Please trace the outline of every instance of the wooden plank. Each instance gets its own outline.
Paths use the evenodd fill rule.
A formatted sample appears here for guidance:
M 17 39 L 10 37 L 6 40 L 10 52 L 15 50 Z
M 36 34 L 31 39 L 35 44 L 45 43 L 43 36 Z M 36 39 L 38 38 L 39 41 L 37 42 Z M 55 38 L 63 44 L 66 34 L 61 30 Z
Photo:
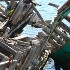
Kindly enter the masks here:
M 33 15 L 30 20 L 30 24 L 32 22 L 36 24 L 37 23 L 41 20 L 40 19 L 36 13 L 31 14 Z
M 59 6 L 60 5 L 52 4 L 54 3 L 49 3 L 48 5 L 58 8 Z
M 29 52 L 30 47 L 29 49 L 30 45 L 27 46 L 16 44 L 13 45 L 9 44 L 10 47 L 17 51 L 20 51 L 24 53 L 25 54 L 28 50 Z M 16 46 L 17 46 L 17 47 L 16 48 Z
M 5 62 L 1 62 L 0 65 L 0 70 L 4 70 L 7 63 L 8 65 L 9 61 L 3 61 Z M 13 60 L 13 64 L 15 62 L 17 62 L 17 60 Z
M 9 19 L 4 20 L 6 21 L 0 23 L 0 29 L 1 29 L 5 26 Z
M 63 33 L 57 29 L 56 28 L 55 33 L 61 36 L 62 38 L 63 36 L 63 38 L 66 42 L 70 41 L 70 38 L 64 33 Z
M 40 19 L 43 25 L 44 23 L 45 25 L 45 22 L 43 18 L 41 16 L 37 9 L 33 6 L 33 9 L 36 13 Z
M 27 51 L 29 51 L 29 46 L 30 46 L 30 43 L 27 43 L 27 42 L 22 42 L 18 40 L 11 40 L 11 39 L 9 40 L 9 39 L 5 39 L 3 42 L 5 42 L 11 48 L 17 51 L 22 51 L 23 53 L 26 53 Z M 2 42 L 2 41 L 1 42 Z M 17 47 L 16 47 L 17 46 Z
M 43 25 L 37 24 L 38 27 L 40 25 L 43 29 L 46 28 L 45 30 L 47 32 L 48 35 L 50 33 L 50 30 L 49 29 L 51 29 L 52 25 L 47 23 Z M 63 37 L 63 38 L 65 41 L 68 41 L 70 38 L 65 34 L 57 29 L 55 29 L 55 32 L 57 32 L 57 34 Z M 70 29 L 66 26 L 65 25 L 61 24 L 61 26 L 65 26 L 66 30 L 69 32 L 70 31 Z M 46 26 L 48 26 L 46 27 Z M 47 27 L 49 27 L 47 28 Z M 48 29 L 48 28 L 50 28 Z M 52 36 L 54 36 L 52 35 Z M 55 37 L 56 38 L 56 36 Z M 51 21 L 50 21 L 51 22 Z M 63 28 L 64 28 L 64 27 Z M 59 34 L 58 33 L 59 33 Z M 57 39 L 58 39 L 58 38 Z
M 7 38 L 8 38 L 17 30 L 22 26 L 24 27 L 25 23 L 29 20 L 31 16 L 29 16 L 29 18 L 28 16 L 26 20 L 25 18 L 25 20 L 20 23 L 22 24 L 20 24 L 16 27 L 9 33 L 8 32 Z
M 0 42 L 0 47 L 1 47 L 7 51 L 14 55 L 16 54 L 16 51 L 7 45 L 7 44 Z
M 66 41 L 69 41 L 70 39 L 67 35 L 56 28 L 54 32 L 62 37 L 64 37 L 62 38 Z M 51 24 L 47 24 L 47 25 L 50 29 L 52 26 Z
M 0 8 L 0 12 L 3 16 L 7 16 L 7 13 Z
M 12 38 L 16 40 L 21 40 L 29 36 L 27 35 L 23 35 L 25 34 Z
M 28 55 L 20 69 L 21 70 L 23 70 L 29 67 L 29 65 L 30 65 L 34 55 L 37 49 L 37 48 L 38 47 L 33 45 Z
M 0 59 L 2 59 L 1 63 L 3 61 L 9 60 L 8 59 L 10 58 L 0 52 Z
M 40 41 L 40 43 L 36 46 L 38 46 L 34 56 L 33 57 L 32 61 L 30 62 L 35 63 L 33 62 L 37 61 L 38 57 L 39 57 L 41 52 L 45 46 L 46 45 L 47 37 L 44 38 L 44 39 Z
M 64 29 L 66 32 L 70 33 L 70 27 L 69 27 L 65 24 L 62 22 L 61 21 L 60 27 Z
M 59 48 L 61 46 L 57 43 L 52 39 L 51 39 L 47 42 L 50 42 L 54 47 Z M 38 36 L 41 40 L 42 39 L 47 36 L 43 33 L 39 33 Z M 50 50 L 50 47 L 49 48 Z M 52 46 L 52 48 L 53 48 L 53 47 Z
M 63 45 L 64 43 L 61 39 L 57 37 L 55 33 L 53 33 L 51 37 L 51 38 L 56 40 L 59 44 Z M 50 29 L 47 27 L 44 27 L 43 30 L 48 36 L 50 32 Z
M 13 0 L 11 0 L 8 5 L 7 7 L 11 9 L 15 9 L 17 4 L 18 3 Z
M 19 2 L 19 3 L 11 19 L 12 19 L 12 24 L 14 25 L 18 23 L 18 21 L 19 21 L 28 14 L 28 13 L 31 9 L 32 5 L 21 2 Z M 25 5 L 26 5 L 26 6 L 25 7 Z M 20 9 L 20 7 L 21 7 L 21 8 Z M 18 18 L 18 16 L 19 16 L 19 17 Z
M 10 38 L 12 39 L 8 39 L 13 42 L 13 41 L 17 42 L 18 45 L 27 46 L 31 45 L 30 44 L 30 41 L 25 41 L 17 40 Z M 31 38 L 30 39 L 31 41 Z
M 69 23 L 70 21 L 70 16 L 66 16 L 65 18 Z
M 17 66 L 17 64 L 21 58 L 21 57 L 23 54 L 23 53 L 19 51 L 19 53 L 18 51 L 14 58 L 14 60 L 16 60 L 18 61 L 9 66 L 8 70 L 14 70 Z

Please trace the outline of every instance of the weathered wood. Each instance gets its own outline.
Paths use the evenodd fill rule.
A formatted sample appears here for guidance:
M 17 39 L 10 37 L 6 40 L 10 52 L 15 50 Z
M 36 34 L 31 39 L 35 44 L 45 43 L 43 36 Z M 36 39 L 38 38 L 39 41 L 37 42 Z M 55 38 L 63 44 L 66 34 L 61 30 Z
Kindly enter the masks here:
M 66 16 L 65 18 L 69 23 L 70 21 L 70 16 Z
M 27 58 L 28 60 L 25 61 L 28 61 L 30 59 L 29 63 L 27 62 L 28 64 L 26 68 L 26 64 L 25 65 L 23 65 L 23 69 L 28 68 L 34 62 L 33 60 L 37 59 L 40 54 L 40 53 L 42 49 L 44 44 L 45 44 L 46 38 L 44 42 L 43 40 L 40 42 L 41 44 L 35 44 L 35 47 L 38 47 L 36 48 L 37 49 L 35 55 L 34 55 L 34 53 L 32 54 L 32 51 L 31 54 L 28 55 L 28 58 Z M 33 50 L 35 52 L 35 50 Z M 30 57 L 29 56 L 30 55 Z M 33 56 L 35 56 L 33 57 Z M 29 63 L 31 63 L 29 64 Z M 43 44 L 42 44 L 43 43 Z M 30 59 L 31 58 L 31 59 Z M 32 58 L 33 58 L 33 59 Z M 31 59 L 32 59 L 32 60 Z M 22 68 L 21 68 L 22 69 Z
M 7 63 L 8 65 L 9 61 L 4 61 L 0 63 L 0 70 L 4 70 Z M 17 62 L 17 60 L 13 60 L 13 64 L 15 62 Z
M 4 12 L 6 8 L 1 4 L 0 3 L 0 7 Z
M 5 19 L 1 17 L 0 18 L 0 23 L 4 21 Z M 0 16 L 1 16 L 1 15 L 0 14 Z
M 40 55 L 40 54 L 44 47 L 46 43 L 47 37 L 45 39 L 41 40 L 39 44 L 37 45 L 38 47 L 34 56 L 32 62 L 32 64 L 36 61 L 34 60 L 38 61 L 37 60 Z M 39 65 L 37 63 L 35 64 Z
M 46 45 L 45 47 L 48 51 L 50 48 L 51 51 L 52 52 L 53 52 L 59 49 L 62 45 L 58 44 L 58 43 L 51 39 L 50 38 L 48 42 L 46 42 Z M 40 36 L 40 40 L 44 38 L 42 37 L 46 37 L 46 35 L 42 33 L 43 34 L 38 35 L 38 39 Z M 51 47 L 49 47 L 47 44 L 48 44 L 49 42 Z
M 17 42 L 18 45 L 25 46 L 29 46 L 30 44 L 30 42 L 28 41 L 24 41 L 12 39 L 8 39 L 13 42 L 13 41 Z M 31 38 L 30 37 L 30 39 L 31 39 Z
M 6 16 L 1 13 L 0 12 L 0 17 L 4 19 L 5 21 L 6 17 Z
M 62 45 L 60 45 L 56 42 L 54 40 L 50 39 L 46 44 L 49 42 L 55 47 L 58 48 Z M 41 39 L 42 39 L 47 36 L 43 33 L 41 33 L 37 36 Z M 50 48 L 49 46 L 49 49 L 52 49 L 54 47 Z
M 55 32 L 56 33 L 62 37 L 63 37 L 63 40 L 64 38 L 66 42 L 70 41 L 70 38 L 64 33 L 63 33 L 60 31 L 56 29 Z
M 18 61 L 20 60 L 23 53 L 19 51 L 18 53 L 17 51 L 16 57 L 15 55 L 14 60 L 17 60 L 17 62 L 16 62 L 11 65 L 10 65 L 8 70 L 14 70 L 17 66 Z
M 0 62 L 8 60 L 10 58 L 5 55 L 1 53 L 0 54 L 0 59 L 2 59 L 2 61 Z
M 36 13 L 40 19 L 43 24 L 45 24 L 44 20 L 43 19 L 37 9 L 33 6 L 33 9 Z
M 7 45 L 7 44 L 0 42 L 0 47 L 1 47 L 7 51 L 14 55 L 16 54 L 16 51 Z
M 58 8 L 59 6 L 60 5 L 52 4 L 54 3 L 49 3 L 48 5 Z
M 67 35 L 57 29 L 55 29 L 55 32 L 59 35 L 63 37 L 63 39 L 65 39 L 65 41 L 68 41 L 69 40 L 69 37 Z M 51 29 L 52 25 L 47 23 L 47 22 L 46 25 L 43 26 L 43 25 L 37 24 L 39 26 L 40 25 L 43 29 L 46 28 L 45 31 L 49 34 L 50 33 L 50 30 L 49 29 Z M 70 30 L 65 24 L 61 24 L 61 27 L 62 27 L 69 32 Z M 49 27 L 47 28 L 46 25 Z M 65 28 L 63 26 L 65 26 Z M 54 36 L 56 38 L 56 36 Z M 48 29 L 48 28 L 50 28 Z M 50 21 L 51 22 L 51 21 Z M 66 28 L 66 29 L 65 28 Z M 59 33 L 59 34 L 58 34 Z
M 51 20 L 46 20 L 45 23 L 47 24 L 49 24 L 53 21 Z
M 20 48 L 20 46 L 18 45 L 12 45 L 10 44 L 9 46 L 14 49 L 14 50 L 23 52 L 24 50 L 23 49 L 25 48 Z M 17 46 L 17 47 L 16 48 L 16 46 Z
M 7 34 L 7 38 L 8 38 L 17 30 L 22 26 L 25 27 L 23 26 L 31 17 L 30 15 L 28 18 L 21 22 L 21 24 L 20 24 L 16 27 L 9 33 Z
M 23 55 L 26 56 L 31 47 L 30 46 L 28 47 L 22 47 L 21 49 L 23 49 Z M 10 46 L 12 49 L 13 47 L 12 45 L 12 47 Z M 22 44 L 21 41 L 20 44 Z M 18 47 L 18 45 L 14 45 L 17 46 Z M 19 50 L 20 51 L 22 50 L 19 49 Z M 22 46 L 19 47 L 20 48 Z M 8 43 L 8 42 L 7 41 L 7 43 Z M 26 42 L 26 44 L 27 44 L 27 43 Z M 16 58 L 16 57 L 15 56 L 15 58 Z
M 13 38 L 16 40 L 22 40 L 23 38 L 23 40 L 29 36 L 27 35 L 21 35 Z
M 36 13 L 32 13 L 32 18 L 31 16 L 30 23 L 32 26 L 33 22 L 35 24 L 39 22 L 40 20 L 40 19 Z M 32 23 L 32 24 L 31 24 L 31 23 Z
M 69 6 L 70 2 L 69 0 L 60 8 L 59 7 L 58 14 L 66 8 L 68 4 Z
M 5 32 L 2 37 L 7 38 L 8 34 L 10 30 L 10 28 L 8 26 L 5 31 Z M 5 24 L 1 27 L 3 28 L 3 27 Z
M 70 27 L 69 27 L 65 24 L 62 22 L 61 21 L 60 27 L 62 28 L 69 33 L 70 33 Z
M 31 25 L 35 27 L 36 28 L 43 28 L 43 25 L 44 25 L 48 26 L 46 25 L 51 23 L 51 20 L 47 20 L 44 22 L 48 24 L 43 24 L 42 23 L 40 19 L 37 23 L 28 23 Z
M 24 69 L 28 68 L 31 63 L 31 62 L 36 51 L 36 47 L 34 46 L 33 46 L 30 51 L 29 53 L 22 66 L 20 69 L 20 70 L 24 70 Z
M 14 56 L 14 60 L 16 60 L 16 62 L 14 62 L 14 63 L 10 65 L 8 70 L 13 70 L 17 68 L 17 64 L 18 62 L 21 68 L 18 69 L 22 70 L 26 70 L 26 69 L 28 70 L 29 66 L 36 61 L 36 62 L 38 61 L 42 50 L 43 50 L 45 47 L 48 51 L 49 49 L 53 51 L 58 49 L 59 48 L 63 45 L 64 45 L 65 41 L 67 42 L 69 40 L 70 42 L 70 39 L 67 35 L 60 31 L 61 30 L 55 29 L 55 30 L 52 35 L 48 42 L 47 41 L 49 33 L 50 35 L 50 30 L 52 25 L 50 24 L 49 23 L 52 21 L 48 21 L 48 25 L 47 23 L 45 23 L 43 19 L 35 7 L 33 7 L 33 9 L 30 9 L 32 8 L 32 7 L 29 5 L 27 6 L 30 6 L 28 9 L 28 12 L 26 7 L 23 7 L 27 5 L 22 5 L 24 4 L 23 1 L 24 0 L 20 0 L 20 1 L 15 11 L 10 20 L 12 20 L 12 24 L 17 26 L 12 26 L 15 28 L 11 29 L 13 30 L 7 33 L 7 32 L 8 31 L 4 32 L 8 34 L 4 34 L 4 37 L 8 38 L 9 37 L 20 28 L 28 21 L 31 19 L 32 22 L 33 20 L 34 19 L 34 22 L 38 22 L 36 24 L 42 28 L 43 28 L 44 34 L 43 32 L 39 33 L 38 32 L 38 37 L 36 37 L 36 38 L 32 40 L 32 38 L 29 38 L 23 39 L 24 42 L 18 40 L 12 39 L 5 39 L 4 41 L 4 39 L 0 41 L 0 47 L 1 45 L 0 52 L 1 52 L 2 54 L 1 55 L 4 53 L 4 52 L 2 53 L 1 51 L 1 49 L 2 47 L 5 51 L 6 52 L 7 51 L 9 52 L 7 53 L 12 53 Z M 61 27 L 68 32 L 70 32 L 70 30 L 66 25 L 61 23 Z M 13 5 L 14 7 L 13 3 L 14 5 L 14 1 L 12 2 L 11 0 L 9 5 L 13 8 L 14 8 Z M 21 57 L 22 56 L 24 56 L 25 60 L 24 58 L 24 62 L 22 62 Z M 58 38 L 57 34 L 58 35 L 63 38 L 63 40 Z M 34 13 L 33 12 L 33 10 L 38 14 L 33 16 Z M 52 44 L 50 46 L 52 47 L 49 47 L 48 43 Z M 19 21 L 20 24 L 16 25 Z M 2 28 L 0 29 L 2 29 L 4 25 L 0 27 Z M 38 21 L 38 20 L 40 20 L 39 24 Z M 26 8 L 25 10 L 22 9 Z M 3 69 L 1 69 L 0 67 L 1 70 L 5 70 Z M 34 18 L 32 17 L 35 17 L 35 20 Z M 47 57 L 49 55 L 48 53 Z M 1 60 L 3 58 L 2 56 Z M 37 69 L 32 69 L 35 70 Z M 24 20 L 25 19 L 27 20 Z
M 17 24 L 18 21 L 20 21 L 25 16 L 25 14 L 27 15 L 26 13 L 31 10 L 32 5 L 30 5 L 30 4 L 26 5 L 25 3 L 22 2 L 19 2 L 18 6 L 17 7 L 11 19 L 12 19 L 12 23 L 13 25 Z M 21 7 L 21 8 L 20 7 Z M 20 9 L 20 10 L 19 10 Z
M 55 33 L 53 33 L 51 37 L 51 38 L 56 40 L 56 41 L 62 45 L 65 43 L 61 40 L 61 39 L 57 37 Z M 44 27 L 43 30 L 45 33 L 49 35 L 50 31 L 51 30 L 47 27 Z
M 13 9 L 15 9 L 17 4 L 18 3 L 13 0 L 11 0 L 8 5 L 8 8 Z
M 18 44 L 13 43 L 15 44 L 14 45 L 10 44 L 8 44 L 10 47 L 17 51 L 20 51 L 24 53 L 24 55 L 26 55 L 25 52 L 26 54 L 28 50 L 29 51 L 31 47 L 29 46 L 31 45 L 26 46 Z M 16 46 L 17 46 L 17 47 L 16 48 Z
M 7 12 L 6 14 L 5 11 L 3 11 L 0 7 L 0 14 L 4 15 L 2 16 L 7 16 Z
M 6 0 L 5 1 L 8 6 L 9 4 L 10 3 Z
M 29 50 L 28 47 L 29 49 L 30 43 L 24 42 L 22 42 L 18 40 L 19 41 L 15 40 L 15 41 L 10 39 L 9 41 L 9 39 L 5 39 L 5 41 L 2 41 L 5 43 L 11 48 L 17 51 L 20 51 L 25 52 Z M 16 46 L 17 46 L 17 47 L 16 48 Z
M 6 21 L 0 23 L 0 29 L 2 29 L 7 23 L 9 19 L 4 20 Z
M 62 37 L 64 37 L 62 38 L 66 41 L 69 41 L 70 39 L 66 34 L 61 32 L 61 31 L 56 28 L 54 32 Z M 48 28 L 51 28 L 53 26 L 50 24 L 46 26 L 50 27 Z

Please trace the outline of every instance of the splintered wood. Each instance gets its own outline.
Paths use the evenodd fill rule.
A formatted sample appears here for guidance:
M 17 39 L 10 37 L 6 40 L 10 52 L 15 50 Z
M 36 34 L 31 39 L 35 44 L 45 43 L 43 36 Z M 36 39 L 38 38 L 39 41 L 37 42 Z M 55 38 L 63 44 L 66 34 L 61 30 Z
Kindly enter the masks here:
M 50 54 L 58 49 L 63 46 L 66 42 L 70 41 L 70 39 L 68 33 L 70 33 L 70 27 L 69 27 L 64 23 L 61 21 L 59 25 L 57 26 L 59 27 L 56 27 L 51 35 L 49 40 L 47 41 L 49 35 L 53 25 L 53 23 L 51 23 L 51 20 L 46 20 L 44 23 L 44 21 L 40 14 L 37 10 L 33 4 L 28 4 L 21 2 L 24 0 L 17 0 L 13 1 L 15 0 L 9 1 L 11 0 L 5 0 L 6 3 L 8 5 L 6 10 L 0 3 L 1 10 L 0 8 L 0 12 L 4 14 L 7 19 L 2 20 L 2 22 L 0 19 L 0 34 L 1 32 L 0 37 L 0 70 L 42 70 L 42 69 L 47 61 L 47 58 L 48 60 Z M 32 38 L 27 36 L 21 37 L 23 36 L 17 36 L 21 33 L 22 33 L 23 28 L 27 25 L 28 22 L 30 24 L 28 25 L 34 26 L 36 28 L 42 28 L 42 32 L 39 32 L 37 36 L 34 38 Z M 14 10 L 11 15 L 11 16 L 8 17 L 7 13 L 9 12 L 9 9 L 14 9 Z M 67 16 L 63 19 L 66 19 L 69 23 L 70 21 L 70 17 L 68 16 Z M 0 16 L 3 19 L 4 15 L 3 17 Z M 62 29 L 62 30 L 60 29 L 61 27 Z M 15 2 L 18 1 L 20 2 Z M 1 0 L 3 1 L 5 1 L 3 0 Z M 8 23 L 8 27 L 7 25 Z M 54 19 L 55 21 L 55 18 Z

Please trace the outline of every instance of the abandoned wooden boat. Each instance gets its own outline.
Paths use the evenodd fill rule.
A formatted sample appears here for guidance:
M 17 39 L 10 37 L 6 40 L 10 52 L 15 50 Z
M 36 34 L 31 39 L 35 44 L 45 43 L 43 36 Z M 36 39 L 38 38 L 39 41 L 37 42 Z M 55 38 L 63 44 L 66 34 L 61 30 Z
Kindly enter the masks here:
M 26 2 L 25 4 L 23 0 L 19 0 L 21 1 L 15 0 L 16 1 L 12 0 L 12 1 L 7 0 L 5 1 L 7 4 L 7 10 L 5 7 L 1 6 L 0 12 L 2 12 L 2 13 L 0 17 L 1 18 L 0 21 L 0 70 L 8 70 L 6 69 L 11 70 L 42 70 L 46 63 L 49 58 L 50 57 L 54 59 L 55 65 L 56 70 L 60 70 L 60 68 L 63 68 L 63 70 L 70 70 L 70 39 L 69 35 L 70 33 L 70 29 L 66 24 L 61 21 L 64 19 L 66 19 L 69 23 L 70 21 L 70 16 L 69 18 L 70 8 L 70 2 L 69 0 L 59 9 L 57 14 L 55 18 L 53 19 L 55 20 L 48 20 L 44 21 L 37 9 L 36 10 L 35 5 L 39 5 L 34 3 L 33 2 L 28 4 Z M 23 29 L 27 24 L 31 25 L 35 27 L 38 27 L 43 29 L 43 32 L 39 32 L 37 36 L 38 37 L 33 38 L 29 37 L 25 37 L 23 38 L 18 35 L 21 34 L 23 30 Z M 4 11 L 2 8 L 2 7 L 5 9 Z M 17 1 L 18 1 L 19 2 L 15 2 Z M 5 0 L 1 0 L 3 1 Z

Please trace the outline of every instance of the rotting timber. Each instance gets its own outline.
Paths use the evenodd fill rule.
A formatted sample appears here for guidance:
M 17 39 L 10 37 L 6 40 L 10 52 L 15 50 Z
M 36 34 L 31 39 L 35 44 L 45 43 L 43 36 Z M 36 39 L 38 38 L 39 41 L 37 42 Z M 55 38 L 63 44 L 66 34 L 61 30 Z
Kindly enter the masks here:
M 65 70 L 70 70 L 70 62 L 69 60 L 70 56 L 69 54 L 70 50 L 66 50 L 69 49 L 70 49 L 69 46 L 70 48 L 70 39 L 68 35 L 68 32 L 70 35 L 70 29 L 66 24 L 61 21 L 64 19 L 65 19 L 69 22 L 70 18 L 68 14 L 70 13 L 70 2 L 69 0 L 59 9 L 57 14 L 53 21 L 49 20 L 44 21 L 37 9 L 34 7 L 37 5 L 39 5 L 32 2 L 27 4 L 28 3 L 23 2 L 23 0 L 21 0 L 18 2 L 17 2 L 13 0 L 11 1 L 5 0 L 5 1 L 7 5 L 7 9 L 2 5 L 0 5 L 1 9 L 0 10 L 1 14 L 0 15 L 0 70 L 7 70 L 5 69 L 12 70 L 42 70 L 44 66 L 47 61 L 48 58 L 50 57 L 54 59 L 55 65 L 56 70 L 61 69 L 59 68 L 63 68 Z M 23 29 L 27 24 L 31 25 L 37 28 L 42 28 L 43 30 L 43 32 L 39 32 L 37 36 L 38 37 L 32 38 L 28 37 L 20 38 L 19 35 L 20 34 L 22 33 Z M 59 56 L 62 52 L 64 54 L 59 58 Z M 59 59 L 62 58 L 61 61 Z M 68 57 L 63 57 L 66 56 Z M 68 60 L 67 62 L 65 61 Z M 36 12 L 33 12 L 34 11 Z

